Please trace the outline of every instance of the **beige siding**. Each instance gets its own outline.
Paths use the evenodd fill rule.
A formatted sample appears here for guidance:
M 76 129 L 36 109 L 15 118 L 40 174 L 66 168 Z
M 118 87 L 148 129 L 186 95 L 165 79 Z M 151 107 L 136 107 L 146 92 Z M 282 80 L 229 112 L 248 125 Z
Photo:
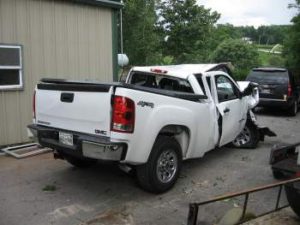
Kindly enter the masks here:
M 24 90 L 20 91 L 0 91 L 0 146 L 8 144 L 23 142 L 27 141 L 26 125 L 31 122 L 32 114 L 32 94 L 35 84 L 43 77 L 78 79 L 86 79 L 102 81 L 112 81 L 113 74 L 112 55 L 112 40 L 111 17 L 111 9 L 73 3 L 65 1 L 51 0 L 0 0 L 0 43 L 7 44 L 21 44 L 23 47 L 23 68 Z

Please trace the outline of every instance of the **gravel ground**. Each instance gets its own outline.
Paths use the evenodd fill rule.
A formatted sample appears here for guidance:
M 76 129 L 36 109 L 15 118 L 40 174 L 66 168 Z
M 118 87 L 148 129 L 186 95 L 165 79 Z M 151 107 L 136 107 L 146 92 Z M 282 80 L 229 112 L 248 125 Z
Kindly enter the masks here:
M 299 141 L 300 113 L 295 117 L 286 117 L 282 112 L 258 112 L 258 119 L 261 124 L 268 126 L 278 134 L 276 138 L 266 138 L 265 142 L 260 143 L 258 149 L 252 150 L 222 148 L 210 152 L 204 158 L 185 162 L 179 179 L 173 190 L 161 195 L 155 195 L 144 192 L 136 184 L 134 179 L 118 169 L 116 165 L 100 163 L 92 168 L 81 170 L 74 168 L 64 161 L 60 160 L 54 160 L 51 154 L 46 154 L 20 160 L 4 156 L 0 157 L 0 224 L 19 225 L 76 225 L 93 218 L 106 212 L 113 212 L 120 215 L 128 215 L 136 224 L 147 225 L 186 224 L 189 203 L 203 201 L 222 194 L 239 191 L 250 188 L 275 182 L 272 176 L 268 162 L 271 147 L 277 143 L 293 143 Z M 225 201 L 199 209 L 199 224 L 213 224 L 206 221 L 218 221 L 229 208 L 241 206 L 241 199 L 234 199 L 230 201 Z M 275 205 L 276 190 L 270 190 L 251 197 L 249 211 L 256 213 L 271 209 Z M 291 211 L 281 211 L 277 220 L 283 218 L 293 218 L 291 224 L 285 221 L 277 224 L 293 225 L 299 222 Z
M 300 224 L 300 220 L 299 219 L 290 208 L 288 208 L 280 211 L 260 218 L 243 224 L 244 225 L 298 225 Z

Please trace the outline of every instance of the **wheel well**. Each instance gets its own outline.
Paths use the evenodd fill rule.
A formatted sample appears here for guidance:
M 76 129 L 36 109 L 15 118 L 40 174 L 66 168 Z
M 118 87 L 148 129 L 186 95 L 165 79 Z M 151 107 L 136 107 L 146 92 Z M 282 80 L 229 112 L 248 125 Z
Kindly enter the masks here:
M 174 137 L 177 141 L 181 147 L 183 159 L 185 157 L 189 146 L 190 138 L 190 133 L 189 129 L 185 126 L 179 125 L 167 125 L 161 129 L 158 135 L 162 135 L 172 137 Z

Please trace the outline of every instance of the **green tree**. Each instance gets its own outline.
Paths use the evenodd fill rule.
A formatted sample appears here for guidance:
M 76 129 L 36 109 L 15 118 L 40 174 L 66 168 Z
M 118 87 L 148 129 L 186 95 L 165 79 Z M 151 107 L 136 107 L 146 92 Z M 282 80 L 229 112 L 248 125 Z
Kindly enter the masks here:
M 156 64 L 161 56 L 160 47 L 160 39 L 157 31 L 155 25 L 157 21 L 157 17 L 155 7 L 155 0 L 124 0 L 123 21 L 123 26 L 124 48 L 124 52 L 128 55 L 131 65 L 145 65 Z
M 219 24 L 215 26 L 214 26 L 211 33 L 210 40 L 208 43 L 211 50 L 212 51 L 216 49 L 219 44 L 225 40 L 230 39 L 238 39 L 243 37 L 240 29 L 236 27 L 235 27 L 231 24 Z
M 268 26 L 262 26 L 258 27 L 257 32 L 256 42 L 259 44 L 273 45 L 276 44 L 283 44 L 283 42 L 286 36 L 286 34 L 290 26 L 288 25 L 272 25 Z
M 295 7 L 298 8 L 298 13 L 292 20 L 293 24 L 290 29 L 286 40 L 284 44 L 284 55 L 286 58 L 287 62 L 287 66 L 291 69 L 295 71 L 299 74 L 300 74 L 300 0 L 297 0 L 296 3 L 291 7 Z
M 241 34 L 242 37 L 247 37 L 251 39 L 252 41 L 256 41 L 257 39 L 257 30 L 253 27 L 255 26 L 244 26 L 240 27 L 235 27 Z
M 251 45 L 241 40 L 231 39 L 229 39 L 222 42 L 212 54 L 210 59 L 214 62 L 231 62 L 233 65 L 235 69 L 234 68 L 233 75 L 234 75 L 236 79 L 240 79 L 241 80 L 245 78 L 248 74 L 250 69 L 259 65 L 259 58 L 257 50 Z
M 163 45 L 164 55 L 168 55 L 174 57 L 175 63 L 194 62 L 204 61 L 208 54 L 207 44 L 211 34 L 214 24 L 216 23 L 220 16 L 217 12 L 213 12 L 209 9 L 205 9 L 204 6 L 199 6 L 196 2 L 196 0 L 165 0 L 160 3 L 158 8 L 159 16 L 159 20 L 158 25 L 165 38 L 165 41 Z

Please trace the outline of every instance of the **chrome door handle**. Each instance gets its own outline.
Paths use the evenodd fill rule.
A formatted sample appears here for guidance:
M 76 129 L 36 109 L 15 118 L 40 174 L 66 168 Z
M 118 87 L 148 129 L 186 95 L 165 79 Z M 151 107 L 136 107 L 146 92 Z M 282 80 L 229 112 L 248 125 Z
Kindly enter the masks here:
M 230 111 L 230 109 L 228 108 L 226 108 L 222 111 L 225 113 L 231 112 Z

